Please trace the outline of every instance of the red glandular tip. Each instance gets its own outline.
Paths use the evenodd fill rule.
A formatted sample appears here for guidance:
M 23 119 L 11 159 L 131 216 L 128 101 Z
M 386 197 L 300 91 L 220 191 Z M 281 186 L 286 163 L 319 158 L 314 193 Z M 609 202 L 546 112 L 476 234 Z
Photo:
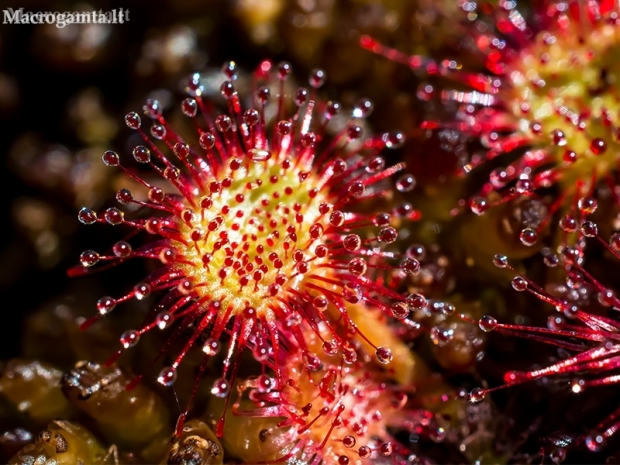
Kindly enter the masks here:
M 220 90 L 228 111 L 215 115 L 205 98 L 201 75 L 193 74 L 186 85 L 189 96 L 181 104 L 182 113 L 197 127 L 194 139 L 186 140 L 170 125 L 158 101 L 148 100 L 143 109 L 151 127 L 147 129 L 142 117 L 133 111 L 124 120 L 145 142 L 132 150 L 134 161 L 147 166 L 165 182 L 156 184 L 121 163 L 121 158 L 113 151 L 104 152 L 103 163 L 121 170 L 144 190 L 144 195 L 136 195 L 127 189 L 118 190 L 116 200 L 122 205 L 134 205 L 153 215 L 129 220 L 121 209 L 113 207 L 99 213 L 84 207 L 78 214 L 83 224 L 103 223 L 129 228 L 157 239 L 137 248 L 121 240 L 103 255 L 89 249 L 80 256 L 81 265 L 70 271 L 73 276 L 140 257 L 160 261 L 162 266 L 136 284 L 132 291 L 120 297 L 103 297 L 96 303 L 99 314 L 84 323 L 85 327 L 131 298 L 142 300 L 154 291 L 167 291 L 155 313 L 142 327 L 124 332 L 119 353 L 135 345 L 143 334 L 153 329 L 165 329 L 173 325 L 192 328 L 192 333 L 170 366 L 162 370 L 157 380 L 166 386 L 174 383 L 179 364 L 191 348 L 200 345 L 206 357 L 200 372 L 206 370 L 206 360 L 220 351 L 223 332 L 230 334 L 221 378 L 213 384 L 212 394 L 226 398 L 237 369 L 239 349 L 248 347 L 261 364 L 270 357 L 278 361 L 283 328 L 303 348 L 303 336 L 296 328 L 303 320 L 313 329 L 320 323 L 330 329 L 323 345 L 325 352 L 339 353 L 348 364 L 360 340 L 375 351 L 378 362 L 388 364 L 393 354 L 370 334 L 363 334 L 356 323 L 367 311 L 391 316 L 391 304 L 405 300 L 382 279 L 375 279 L 383 270 L 393 269 L 400 273 L 415 273 L 420 264 L 383 249 L 399 236 L 388 213 L 373 212 L 372 201 L 391 192 L 391 176 L 403 170 L 402 164 L 386 167 L 381 151 L 401 146 L 405 137 L 399 132 L 367 136 L 363 120 L 373 109 L 370 101 L 360 100 L 345 123 L 333 129 L 338 118 L 342 122 L 340 103 L 317 101 L 316 92 L 326 79 L 322 70 L 315 70 L 310 77 L 310 89 L 301 88 L 291 94 L 285 85 L 292 69 L 287 62 L 276 66 L 264 60 L 254 75 L 252 105 L 244 111 L 235 85 L 237 72 L 232 61 L 222 68 L 226 78 Z M 413 189 L 416 181 L 409 174 L 401 174 L 394 184 L 401 192 Z M 276 363 L 277 381 L 282 382 L 282 368 Z
M 469 395 L 472 402 L 481 401 L 489 392 L 525 382 L 547 377 L 568 377 L 570 390 L 576 394 L 588 392 L 590 387 L 620 384 L 620 322 L 602 315 L 607 307 L 620 312 L 620 301 L 613 290 L 604 285 L 583 267 L 585 243 L 585 238 L 595 239 L 611 253 L 616 259 L 620 260 L 620 234 L 614 233 L 608 242 L 598 234 L 596 223 L 584 220 L 579 229 L 583 241 L 578 241 L 578 246 L 564 246 L 559 256 L 547 252 L 543 260 L 548 267 L 564 266 L 567 284 L 556 287 L 553 293 L 542 288 L 526 277 L 518 275 L 512 280 L 512 288 L 519 292 L 528 292 L 555 308 L 556 314 L 549 316 L 546 328 L 511 324 L 502 324 L 489 315 L 480 318 L 479 325 L 484 332 L 493 331 L 535 340 L 568 350 L 572 355 L 549 366 L 531 371 L 510 371 L 504 374 L 505 385 L 490 389 L 475 388 Z M 620 408 L 614 411 L 583 439 L 587 448 L 592 451 L 599 451 L 620 426 Z M 496 267 L 514 270 L 509 264 L 507 257 L 498 255 L 493 259 Z M 560 222 L 560 228 L 577 229 L 576 222 L 570 218 L 563 218 Z
M 559 186 L 559 196 L 551 202 L 546 219 L 533 229 L 525 232 L 525 245 L 532 245 L 557 210 L 564 214 L 575 208 L 575 199 L 592 194 L 601 180 L 613 188 L 618 184 L 617 154 L 620 149 L 620 101 L 617 96 L 616 83 L 620 75 L 617 58 L 620 48 L 620 8 L 615 0 L 546 0 L 529 14 L 519 10 L 516 1 L 500 1 L 493 7 L 487 2 L 481 11 L 472 11 L 476 2 L 462 2 L 463 16 L 454 20 L 471 33 L 467 41 L 474 57 L 482 55 L 486 73 L 468 72 L 458 61 L 447 59 L 439 62 L 424 56 L 410 56 L 389 48 L 366 36 L 361 39 L 361 46 L 431 76 L 441 76 L 468 86 L 471 90 L 435 90 L 432 84 L 423 83 L 418 94 L 424 100 L 438 98 L 445 102 L 456 102 L 458 109 L 452 121 L 425 121 L 422 127 L 454 131 L 480 143 L 483 148 L 462 163 L 461 174 L 467 173 L 493 159 L 520 150 L 514 161 L 494 169 L 481 189 L 463 204 L 480 216 L 490 208 L 524 196 L 539 196 L 546 187 Z M 620 203 L 615 193 L 616 207 Z

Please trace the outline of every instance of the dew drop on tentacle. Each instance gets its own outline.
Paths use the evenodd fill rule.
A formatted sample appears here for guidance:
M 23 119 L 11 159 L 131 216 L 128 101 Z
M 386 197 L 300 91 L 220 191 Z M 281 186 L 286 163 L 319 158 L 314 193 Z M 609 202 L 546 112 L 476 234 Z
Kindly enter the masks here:
M 381 229 L 377 237 L 378 241 L 386 244 L 390 244 L 396 241 L 398 237 L 398 232 L 395 228 L 391 227 L 387 227 L 382 229 Z
M 356 234 L 349 234 L 343 238 L 342 242 L 345 249 L 350 252 L 358 251 L 360 249 L 362 242 L 360 236 Z
M 438 326 L 434 326 L 430 331 L 430 338 L 433 343 L 439 347 L 443 347 L 454 339 L 454 330 L 451 328 L 445 328 L 440 325 Z
M 349 262 L 348 267 L 349 272 L 357 276 L 362 276 L 366 273 L 368 268 L 366 260 L 363 258 L 354 258 Z
M 469 394 L 469 398 L 470 402 L 475 403 L 481 402 L 481 401 L 485 399 L 486 395 L 486 391 L 485 391 L 481 388 L 477 387 L 473 389 L 472 389 L 470 393 Z
M 605 141 L 603 139 L 599 138 L 594 138 L 596 139 L 593 139 L 590 145 L 590 150 L 596 155 L 600 155 L 604 154 L 607 149 L 607 145 Z
M 139 116 L 136 112 L 129 112 L 125 117 L 125 122 L 128 127 L 135 130 L 139 129 L 141 125 L 141 120 Z
M 230 390 L 230 385 L 228 381 L 224 378 L 220 378 L 214 381 L 210 392 L 215 396 L 221 398 L 226 398 Z
M 82 208 L 78 214 L 78 218 L 81 223 L 87 225 L 94 224 L 97 220 L 97 215 L 95 211 L 89 208 L 85 207 L 83 208 Z
M 136 299 L 141 300 L 147 297 L 151 292 L 151 285 L 147 283 L 139 283 L 134 286 L 133 292 Z
M 164 367 L 160 372 L 157 378 L 157 382 L 164 386 L 168 387 L 172 386 L 175 382 L 177 378 L 177 370 L 173 367 Z
M 195 117 L 197 113 L 198 107 L 196 100 L 192 98 L 187 98 L 182 101 L 181 107 L 183 114 L 191 118 Z
M 598 232 L 598 228 L 596 224 L 594 222 L 590 221 L 585 221 L 581 226 L 581 230 L 582 234 L 586 237 L 593 237 L 597 236 Z
M 473 199 L 472 199 L 470 203 L 470 207 L 471 211 L 477 215 L 481 215 L 486 212 L 489 208 L 490 207 L 489 202 L 485 199 L 481 197 L 477 197 Z
M 120 204 L 125 205 L 130 204 L 133 200 L 133 196 L 131 192 L 127 189 L 121 189 L 117 192 L 116 197 L 116 199 Z
M 322 346 L 323 348 L 324 353 L 329 356 L 333 356 L 337 354 L 339 349 L 337 342 L 333 341 L 324 341 Z
M 147 99 L 143 106 L 143 110 L 144 114 L 150 118 L 155 120 L 159 118 L 162 114 L 162 109 L 161 105 L 159 101 L 154 99 Z
M 410 312 L 410 310 L 408 306 L 405 302 L 397 302 L 391 305 L 391 312 L 394 317 L 398 319 L 406 319 Z
M 119 258 L 127 258 L 131 256 L 132 252 L 132 247 L 128 242 L 124 241 L 119 241 L 114 244 L 112 249 L 115 256 Z
M 384 364 L 388 364 L 392 361 L 393 357 L 392 352 L 389 348 L 385 347 L 378 347 L 375 353 L 377 359 L 380 363 Z
M 140 336 L 139 332 L 135 330 L 129 330 L 122 333 L 120 337 L 120 342 L 123 348 L 127 349 L 128 348 L 133 347 L 139 342 Z
M 105 296 L 107 297 L 102 297 L 98 300 L 96 305 L 98 311 L 100 315 L 104 315 L 108 313 L 114 309 L 117 303 L 115 299 L 111 297 Z
M 108 166 L 118 166 L 120 163 L 120 159 L 117 153 L 113 151 L 107 151 L 103 154 L 102 158 L 103 162 Z
M 392 455 L 393 451 L 393 447 L 391 443 L 389 442 L 385 442 L 387 443 L 382 443 L 379 447 L 379 451 L 382 456 L 388 457 Z
M 406 302 L 412 311 L 417 311 L 422 310 L 426 307 L 428 303 L 426 298 L 421 294 L 411 294 L 406 297 Z
M 402 147 L 404 144 L 406 139 L 404 134 L 399 131 L 392 132 L 386 133 L 382 135 L 382 140 L 384 141 L 386 148 L 391 149 L 396 149 Z
M 511 282 L 511 284 L 514 290 L 521 292 L 527 290 L 528 286 L 527 280 L 520 276 L 516 276 Z
M 560 220 L 559 224 L 560 228 L 566 233 L 572 233 L 576 231 L 577 229 L 578 224 L 576 220 L 571 216 L 570 215 L 566 215 Z
M 519 237 L 522 244 L 526 246 L 531 246 L 535 245 L 538 239 L 538 235 L 536 231 L 530 228 L 524 228 L 520 233 Z
M 169 328 L 172 323 L 174 319 L 174 318 L 173 314 L 167 311 L 163 311 L 159 313 L 158 313 L 155 318 L 155 323 L 160 330 L 163 330 Z
M 550 252 L 546 252 L 548 253 L 544 253 L 543 261 L 546 266 L 551 268 L 555 267 L 559 264 L 559 260 L 558 256 Z
M 83 252 L 80 256 L 80 260 L 81 264 L 85 267 L 91 267 L 95 265 L 99 262 L 100 258 L 100 255 L 96 252 L 92 250 L 88 250 Z
M 159 124 L 153 124 L 150 129 L 150 132 L 153 137 L 158 140 L 164 140 L 167 134 L 166 128 L 163 126 Z
M 412 174 L 403 174 L 397 179 L 396 183 L 396 187 L 398 191 L 404 193 L 412 191 L 416 185 L 416 181 Z
M 107 209 L 104 213 L 104 218 L 107 223 L 113 226 L 122 224 L 124 217 L 124 213 L 117 208 L 112 207 Z
M 597 200 L 591 197 L 583 197 L 578 200 L 578 207 L 580 211 L 583 215 L 589 215 L 593 213 L 597 210 L 598 206 Z
M 353 364 L 357 361 L 358 357 L 357 351 L 352 347 L 347 346 L 343 348 L 342 352 L 342 356 L 344 363 L 349 364 Z
M 362 446 L 358 449 L 358 453 L 359 457 L 363 459 L 370 458 L 372 454 L 372 450 L 367 446 Z
M 202 349 L 205 354 L 209 356 L 213 356 L 218 354 L 220 352 L 221 346 L 220 342 L 217 340 L 213 338 L 208 338 L 203 345 Z
M 606 445 L 607 441 L 605 437 L 601 432 L 593 431 L 586 436 L 585 443 L 586 447 L 592 452 L 597 452 L 602 450 Z
M 352 115 L 355 118 L 365 118 L 369 116 L 373 112 L 374 108 L 372 101 L 365 99 L 361 99 L 355 104 Z
M 482 331 L 486 332 L 490 332 L 497 328 L 498 323 L 496 319 L 491 316 L 485 315 L 480 318 L 479 322 L 479 326 Z
M 502 255 L 496 254 L 493 259 L 493 263 L 496 267 L 501 268 L 506 268 L 508 265 L 508 258 L 504 255 Z
M 376 173 L 382 171 L 385 167 L 385 159 L 382 157 L 376 157 L 369 161 L 366 167 L 366 171 L 369 173 Z
M 133 149 L 132 154 L 135 160 L 140 163 L 149 163 L 151 160 L 151 153 L 149 149 L 144 146 L 140 145 L 138 145 Z

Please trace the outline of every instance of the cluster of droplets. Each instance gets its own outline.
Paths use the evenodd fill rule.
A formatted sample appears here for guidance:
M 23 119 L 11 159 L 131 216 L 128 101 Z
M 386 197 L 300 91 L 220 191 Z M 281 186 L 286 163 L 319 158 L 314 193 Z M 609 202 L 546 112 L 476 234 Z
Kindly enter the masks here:
M 485 103 L 466 103 L 466 109 L 462 112 L 464 120 L 478 125 L 469 133 L 479 138 L 489 151 L 477 163 L 520 148 L 529 149 L 511 164 L 491 171 L 488 182 L 470 202 L 471 210 L 479 216 L 492 206 L 509 201 L 520 196 L 533 196 L 541 189 L 556 185 L 560 186 L 560 196 L 551 207 L 549 213 L 574 209 L 573 199 L 593 192 L 598 180 L 603 179 L 612 184 L 617 184 L 615 156 L 618 146 L 619 123 L 616 119 L 618 104 L 614 83 L 619 71 L 613 58 L 620 48 L 617 5 L 608 1 L 590 2 L 586 5 L 570 1 L 548 3 L 536 30 L 532 30 L 515 8 L 515 2 L 506 2 L 497 14 L 497 28 L 501 33 L 481 36 L 476 45 L 488 56 L 487 67 L 498 76 L 489 76 L 478 91 L 487 92 Z M 535 244 L 544 224 L 538 229 L 527 228 L 520 232 L 520 240 L 527 246 Z M 508 33 L 523 38 L 526 45 L 516 53 L 509 45 Z M 474 164 L 467 165 L 467 170 L 472 170 Z
M 390 430 L 403 430 L 441 442 L 445 439 L 446 433 L 441 418 L 424 409 L 410 407 L 407 390 L 388 383 L 387 373 L 372 367 L 360 360 L 349 364 L 338 363 L 333 355 L 326 354 L 320 357 L 310 367 L 298 347 L 285 352 L 281 364 L 286 367 L 286 382 L 283 389 L 274 389 L 275 383 L 264 375 L 241 382 L 238 388 L 240 396 L 232 409 L 238 416 L 281 419 L 276 425 L 269 427 L 264 434 L 273 444 L 287 445 L 262 456 L 253 455 L 252 460 L 282 460 L 285 456 L 311 463 L 331 463 L 342 465 L 357 463 L 374 463 L 382 457 L 388 457 L 401 463 L 415 464 L 419 458 L 411 453 L 391 434 Z M 245 397 L 261 408 L 243 409 Z M 316 334 L 308 338 L 309 344 L 317 344 Z
M 454 121 L 425 121 L 424 128 L 456 131 L 481 144 L 482 149 L 463 162 L 462 173 L 468 173 L 478 166 L 499 156 L 521 151 L 510 164 L 493 169 L 479 192 L 460 204 L 480 216 L 490 208 L 524 197 L 540 197 L 548 206 L 544 219 L 525 226 L 518 234 L 522 243 L 528 247 L 536 244 L 556 211 L 563 214 L 575 208 L 574 199 L 592 194 L 601 181 L 613 188 L 618 182 L 616 155 L 620 149 L 619 99 L 615 90 L 620 71 L 615 58 L 620 51 L 619 8 L 614 0 L 579 1 L 575 0 L 545 1 L 530 19 L 520 12 L 515 1 L 499 1 L 491 15 L 471 15 L 473 2 L 463 2 L 463 24 L 472 34 L 469 44 L 477 56 L 482 52 L 487 73 L 466 72 L 455 60 L 435 61 L 427 57 L 406 55 L 383 45 L 368 37 L 362 38 L 362 45 L 369 50 L 423 71 L 429 75 L 441 75 L 470 87 L 472 91 L 452 90 L 437 92 L 431 84 L 423 84 L 418 94 L 422 99 L 440 98 L 444 103 L 458 106 Z M 543 197 L 553 185 L 558 187 L 559 195 L 550 202 Z
M 549 216 L 559 211 L 563 213 L 589 209 L 582 198 L 577 206 L 574 199 L 591 195 L 600 179 L 613 186 L 617 183 L 615 156 L 618 146 L 618 122 L 616 118 L 618 103 L 613 84 L 619 71 L 613 58 L 620 47 L 617 6 L 613 2 L 601 1 L 582 5 L 577 2 L 549 2 L 539 31 L 532 32 L 519 15 L 514 15 L 510 32 L 519 30 L 534 37 L 515 57 L 502 50 L 491 51 L 493 41 L 505 44 L 497 39 L 487 40 L 488 55 L 496 57 L 490 70 L 500 75 L 503 88 L 496 91 L 496 102 L 506 108 L 496 112 L 493 104 L 482 111 L 474 111 L 472 121 L 482 113 L 480 137 L 489 149 L 486 159 L 521 148 L 530 149 L 510 165 L 493 170 L 480 195 L 470 201 L 473 213 L 481 214 L 493 205 L 509 201 L 519 196 L 534 196 L 541 190 L 558 184 L 560 195 L 549 208 Z M 520 241 L 527 246 L 535 245 L 548 219 L 537 228 L 526 228 L 520 232 Z M 513 120 L 500 129 L 507 134 L 500 137 L 500 131 L 492 125 L 504 116 Z M 595 206 L 596 202 L 592 197 L 587 200 Z
M 228 340 L 221 376 L 212 385 L 211 394 L 228 399 L 238 369 L 240 349 L 249 348 L 259 364 L 273 360 L 277 387 L 284 382 L 278 352 L 294 338 L 309 369 L 317 365 L 319 357 L 308 349 L 299 327 L 302 322 L 315 330 L 321 324 L 329 330 L 322 336 L 322 353 L 331 356 L 339 354 L 345 364 L 355 364 L 360 346 L 370 350 L 381 365 L 392 363 L 394 348 L 377 342 L 400 344 L 389 328 L 388 320 L 406 318 L 405 312 L 411 305 L 384 280 L 372 279 L 378 271 L 393 270 L 406 276 L 419 272 L 420 262 L 384 249 L 399 238 L 392 216 L 415 219 L 417 214 L 408 203 L 389 213 L 365 211 L 355 205 L 383 196 L 393 188 L 391 177 L 403 169 L 402 163 L 387 168 L 381 150 L 400 147 L 405 138 L 398 132 L 367 136 L 363 119 L 371 113 L 374 105 L 363 98 L 353 109 L 347 123 L 332 135 L 330 122 L 343 117 L 340 103 L 317 101 L 316 92 L 326 78 L 321 70 L 312 71 L 309 81 L 311 89 L 299 88 L 290 98 L 285 84 L 291 72 L 290 64 L 263 61 L 254 74 L 253 104 L 245 112 L 235 85 L 237 74 L 234 62 L 222 67 L 226 79 L 219 88 L 228 110 L 213 117 L 212 104 L 202 98 L 204 88 L 199 73 L 190 76 L 186 89 L 189 96 L 181 104 L 182 113 L 196 126 L 196 140 L 186 140 L 169 125 L 159 101 L 147 100 L 142 110 L 151 123 L 149 131 L 138 112 L 127 113 L 124 123 L 145 141 L 131 150 L 136 166 L 145 165 L 165 182 L 153 182 L 122 162 L 118 154 L 110 150 L 103 154 L 103 164 L 121 170 L 139 186 L 139 194 L 123 188 L 116 193 L 118 203 L 140 213 L 130 220 L 121 208 L 112 207 L 100 213 L 84 207 L 77 216 L 84 225 L 99 223 L 126 227 L 155 239 L 136 249 L 124 239 L 114 244 L 109 252 L 84 251 L 72 276 L 137 258 L 154 259 L 162 265 L 121 297 L 102 297 L 97 303 L 98 313 L 83 324 L 84 329 L 130 299 L 142 300 L 158 290 L 167 292 L 141 328 L 128 330 L 120 336 L 120 350 L 107 361 L 112 364 L 122 352 L 135 346 L 146 332 L 177 327 L 191 329 L 191 334 L 168 367 L 162 369 L 156 380 L 167 387 L 175 382 L 179 365 L 190 350 L 201 346 L 204 357 L 194 387 L 194 395 L 210 358 L 222 352 L 224 340 Z M 394 185 L 399 192 L 410 192 L 415 186 L 415 178 L 408 173 L 398 175 Z M 376 328 L 363 322 L 370 317 L 379 324 Z M 140 376 L 130 383 L 129 389 L 141 380 Z M 182 334 L 177 328 L 170 340 Z
M 479 328 L 485 332 L 494 332 L 526 338 L 562 348 L 573 354 L 546 367 L 527 371 L 507 371 L 504 376 L 505 385 L 489 389 L 475 388 L 469 393 L 470 402 L 481 402 L 490 392 L 514 385 L 547 377 L 569 377 L 568 386 L 573 393 L 581 394 L 595 386 L 618 385 L 620 378 L 616 373 L 620 366 L 620 362 L 617 355 L 620 350 L 620 326 L 615 319 L 603 315 L 606 308 L 616 313 L 620 307 L 620 300 L 613 289 L 607 287 L 584 268 L 586 244 L 588 238 L 595 240 L 616 259 L 620 260 L 620 233 L 613 233 L 608 241 L 599 236 L 597 225 L 584 215 L 578 220 L 567 214 L 559 222 L 559 227 L 565 233 L 578 235 L 575 245 L 560 246 L 557 256 L 548 249 L 543 249 L 543 262 L 549 268 L 562 267 L 565 273 L 565 283 L 544 289 L 525 276 L 519 274 L 511 266 L 506 256 L 496 255 L 492 261 L 496 267 L 513 271 L 516 276 L 512 279 L 511 286 L 516 292 L 528 292 L 543 302 L 552 305 L 557 313 L 548 316 L 547 327 L 541 327 L 499 323 L 493 316 L 485 315 L 478 320 Z M 586 447 L 593 452 L 601 451 L 610 437 L 614 435 L 620 425 L 618 418 L 619 410 L 612 412 L 589 433 L 581 438 Z M 586 198 L 579 201 L 590 206 L 595 205 L 593 200 Z

